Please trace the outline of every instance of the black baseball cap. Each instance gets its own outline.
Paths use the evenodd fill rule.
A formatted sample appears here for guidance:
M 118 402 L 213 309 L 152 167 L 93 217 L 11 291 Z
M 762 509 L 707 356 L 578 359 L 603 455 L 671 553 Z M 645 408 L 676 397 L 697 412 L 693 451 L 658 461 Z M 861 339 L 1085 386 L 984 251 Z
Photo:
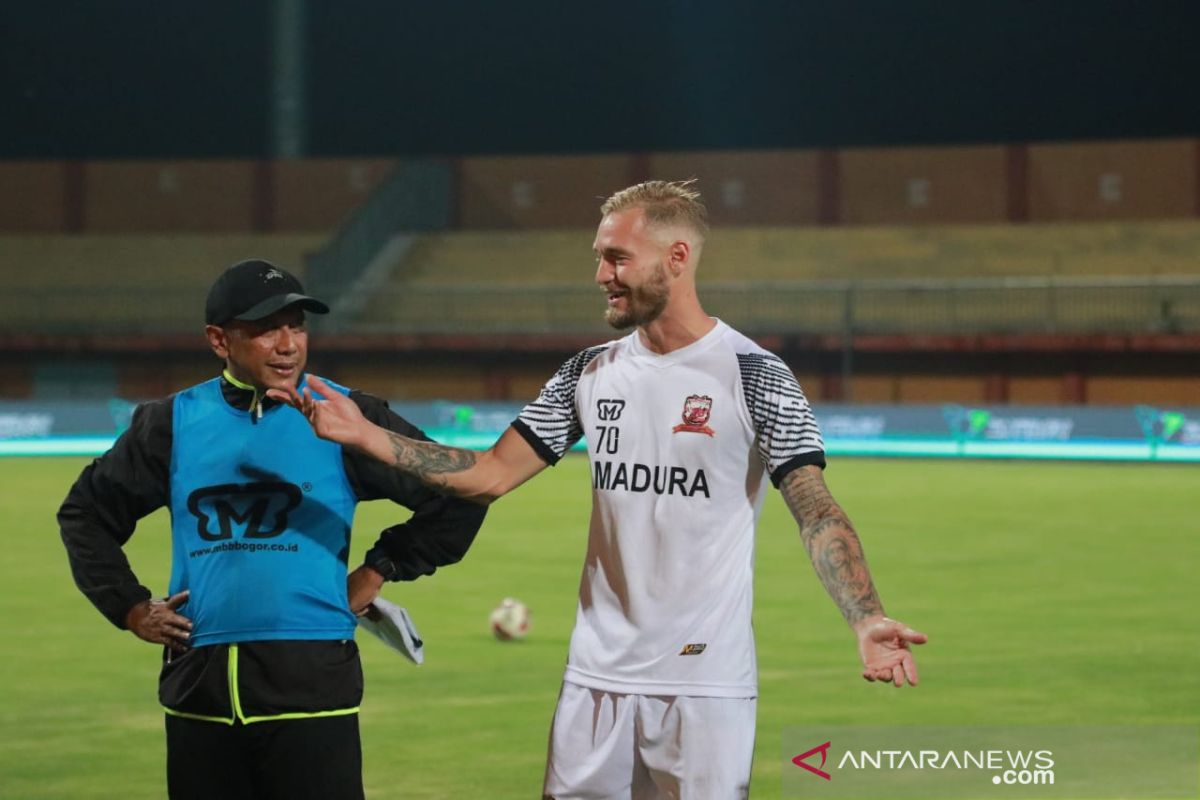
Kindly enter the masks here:
M 290 305 L 300 305 L 304 310 L 319 314 L 330 312 L 327 305 L 305 294 L 301 282 L 289 272 L 265 260 L 251 259 L 230 266 L 214 283 L 208 294 L 205 310 L 205 323 L 212 325 L 221 325 L 235 319 L 249 321 L 260 320 Z

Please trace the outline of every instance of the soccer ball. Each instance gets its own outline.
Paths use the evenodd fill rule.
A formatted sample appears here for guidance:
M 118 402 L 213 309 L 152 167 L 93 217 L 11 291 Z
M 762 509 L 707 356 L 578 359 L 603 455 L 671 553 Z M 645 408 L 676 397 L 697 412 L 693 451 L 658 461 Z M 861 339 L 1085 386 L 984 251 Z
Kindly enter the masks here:
M 528 608 L 521 602 L 513 598 L 506 598 L 490 613 L 490 623 L 493 636 L 502 641 L 510 641 L 524 638 L 527 634 L 530 626 L 530 614 Z

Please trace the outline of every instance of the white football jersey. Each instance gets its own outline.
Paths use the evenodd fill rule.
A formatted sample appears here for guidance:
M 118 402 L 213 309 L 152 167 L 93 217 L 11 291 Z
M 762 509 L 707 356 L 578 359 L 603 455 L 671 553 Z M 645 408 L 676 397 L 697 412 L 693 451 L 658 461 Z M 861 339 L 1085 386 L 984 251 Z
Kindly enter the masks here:
M 625 338 L 583 351 L 564 364 L 513 424 L 548 463 L 555 464 L 582 435 L 587 439 L 594 505 L 565 680 L 609 692 L 749 698 L 757 695 L 757 669 L 751 624 L 755 527 L 770 476 L 776 483 L 798 465 L 824 465 L 823 443 L 807 401 L 790 369 L 777 357 L 719 321 L 707 335 L 683 348 L 661 356 L 645 348 L 636 331 Z

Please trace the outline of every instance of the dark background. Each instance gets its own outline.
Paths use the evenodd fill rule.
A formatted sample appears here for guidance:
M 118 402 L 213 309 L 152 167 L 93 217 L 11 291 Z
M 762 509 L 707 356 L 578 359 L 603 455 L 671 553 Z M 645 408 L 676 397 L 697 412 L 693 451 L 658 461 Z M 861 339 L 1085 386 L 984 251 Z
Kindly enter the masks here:
M 309 156 L 576 152 L 988 142 L 1199 135 L 1200 131 L 1200 2 L 990 2 L 911 0 L 884 2 L 652 2 L 640 3 L 342 2 L 309 0 L 307 24 Z M 257 157 L 271 154 L 271 5 L 267 2 L 140 0 L 35 3 L 6 0 L 0 8 L 0 158 Z

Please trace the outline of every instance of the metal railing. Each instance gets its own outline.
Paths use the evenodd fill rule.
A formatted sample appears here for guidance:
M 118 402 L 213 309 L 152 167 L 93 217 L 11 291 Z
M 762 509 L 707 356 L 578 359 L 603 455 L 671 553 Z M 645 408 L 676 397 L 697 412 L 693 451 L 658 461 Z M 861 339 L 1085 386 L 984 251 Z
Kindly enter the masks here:
M 807 334 L 1167 334 L 1200 333 L 1200 277 L 1161 278 L 1030 278 L 953 280 L 702 284 L 699 291 L 706 310 L 748 333 Z M 543 334 L 612 333 L 602 320 L 604 294 L 595 286 L 420 286 L 393 284 L 375 293 L 358 318 L 345 321 L 338 329 L 349 333 L 520 333 Z M 0 296 L 0 331 L 21 334 L 158 334 L 196 332 L 201 327 L 203 298 L 192 289 L 140 287 L 136 294 L 116 287 L 84 290 L 63 289 L 11 290 Z
M 701 284 L 699 291 L 706 310 L 749 333 L 817 334 L 844 333 L 944 334 L 1031 333 L 1076 334 L 1119 333 L 1200 333 L 1200 277 L 1154 278 L 1078 279 L 1038 278 L 837 282 L 727 283 Z M 411 332 L 582 333 L 602 330 L 603 297 L 598 287 L 530 286 L 447 287 L 397 286 L 379 293 L 360 320 L 347 328 L 357 332 Z

